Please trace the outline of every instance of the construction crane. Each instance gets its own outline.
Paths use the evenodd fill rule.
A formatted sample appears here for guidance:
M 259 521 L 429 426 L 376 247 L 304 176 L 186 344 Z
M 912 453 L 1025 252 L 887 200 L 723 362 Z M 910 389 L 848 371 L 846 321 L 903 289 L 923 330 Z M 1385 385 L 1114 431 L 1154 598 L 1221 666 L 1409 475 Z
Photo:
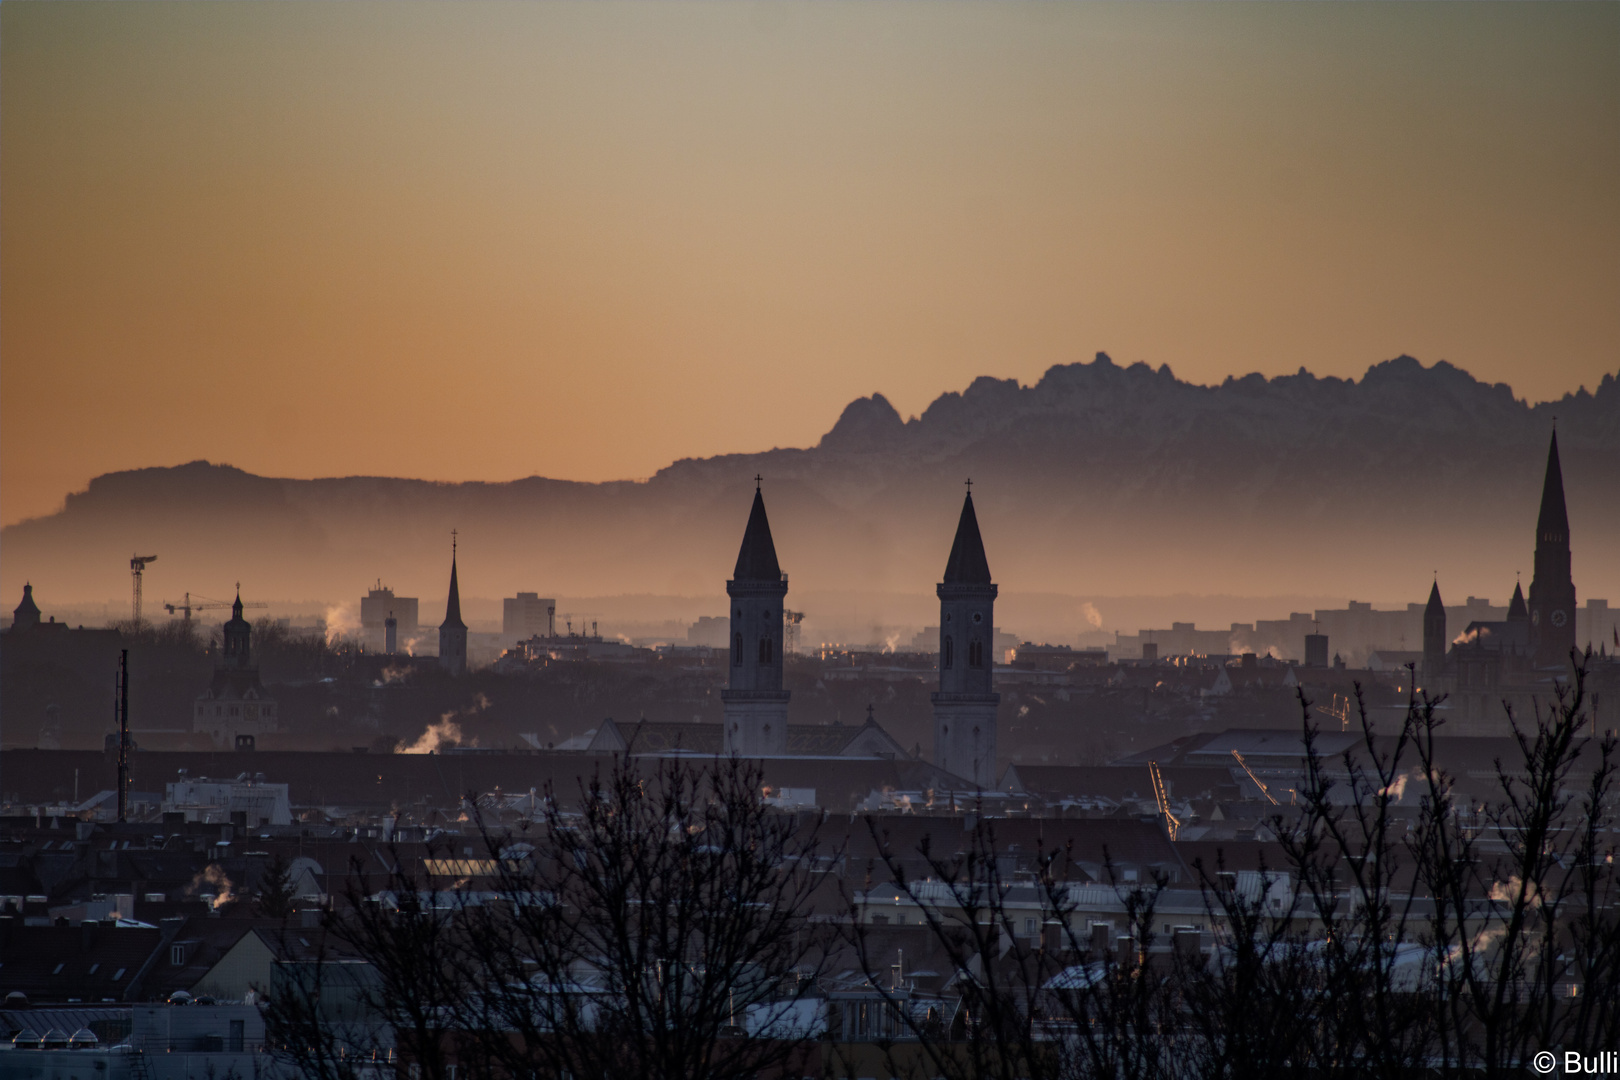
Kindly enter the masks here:
M 142 594 L 142 577 L 145 566 L 151 562 L 156 560 L 157 556 L 144 556 L 132 555 L 130 562 L 130 568 L 132 573 L 133 585 L 132 619 L 134 624 L 138 626 L 141 620 Z
M 199 612 L 212 609 L 225 609 L 233 607 L 235 601 L 220 601 L 200 596 L 193 602 L 193 594 L 187 592 L 183 601 L 179 603 L 164 602 L 162 606 L 170 614 L 182 613 L 185 621 L 189 623 L 193 611 Z M 261 609 L 270 606 L 265 602 L 243 602 L 242 607 Z
M 1159 767 L 1157 761 L 1150 761 L 1148 765 L 1154 793 L 1159 812 L 1164 819 L 1169 839 L 1175 842 L 1181 824 L 1180 820 L 1171 812 Z
M 1349 731 L 1350 708 L 1351 698 L 1334 693 L 1331 706 L 1326 706 L 1319 704 L 1315 706 L 1320 712 L 1340 722 L 1342 731 Z
M 1234 748 L 1231 753 L 1250 780 L 1257 786 L 1261 793 L 1273 806 L 1280 805 L 1278 801 L 1269 791 L 1267 787 L 1252 770 L 1247 764 L 1243 756 Z

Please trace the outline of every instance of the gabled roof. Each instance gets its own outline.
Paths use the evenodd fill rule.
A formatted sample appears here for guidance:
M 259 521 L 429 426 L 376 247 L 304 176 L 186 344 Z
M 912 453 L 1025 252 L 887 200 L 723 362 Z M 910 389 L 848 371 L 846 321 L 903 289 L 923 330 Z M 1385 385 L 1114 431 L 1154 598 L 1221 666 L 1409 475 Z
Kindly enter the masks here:
M 1567 544 L 1569 531 L 1561 468 L 1555 431 L 1551 438 L 1537 528 L 1537 543 Z
M 757 487 L 733 575 L 733 581 L 749 581 L 780 582 L 781 572 L 761 492 Z
M 987 585 L 993 583 L 970 491 L 965 498 L 943 579 L 944 584 Z

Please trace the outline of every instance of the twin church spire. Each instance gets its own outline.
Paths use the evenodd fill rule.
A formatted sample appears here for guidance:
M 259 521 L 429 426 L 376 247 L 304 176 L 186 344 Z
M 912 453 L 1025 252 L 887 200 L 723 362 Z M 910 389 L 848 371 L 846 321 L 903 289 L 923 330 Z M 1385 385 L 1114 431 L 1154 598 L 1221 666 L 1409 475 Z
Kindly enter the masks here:
M 961 782 L 964 790 L 993 788 L 995 782 L 997 694 L 993 692 L 994 601 L 998 590 L 992 579 L 970 491 L 966 495 L 938 594 L 941 602 L 940 691 L 932 696 L 935 716 L 934 764 Z M 731 607 L 728 687 L 721 694 L 724 707 L 724 745 L 727 752 L 749 757 L 786 755 L 790 693 L 783 684 L 784 601 L 788 586 L 777 556 L 762 492 L 757 485 L 732 578 L 726 585 Z

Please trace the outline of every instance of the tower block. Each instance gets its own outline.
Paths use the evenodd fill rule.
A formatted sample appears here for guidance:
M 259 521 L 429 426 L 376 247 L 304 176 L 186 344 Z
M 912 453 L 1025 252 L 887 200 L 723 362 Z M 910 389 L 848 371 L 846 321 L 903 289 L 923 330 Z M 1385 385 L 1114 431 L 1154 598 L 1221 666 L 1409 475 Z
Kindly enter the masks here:
M 994 602 L 998 591 L 991 577 L 970 491 L 966 496 L 943 579 L 936 591 L 941 603 L 939 689 L 931 698 L 934 712 L 934 762 L 940 769 L 959 777 L 976 789 L 990 790 L 995 784 L 997 710 L 1000 698 L 992 687 L 993 667 Z
M 786 751 L 789 692 L 783 688 L 784 600 L 788 587 L 786 576 L 780 569 L 762 495 L 758 485 L 732 578 L 726 586 L 731 608 L 728 687 L 721 692 L 724 714 L 724 750 L 745 757 L 785 755 Z

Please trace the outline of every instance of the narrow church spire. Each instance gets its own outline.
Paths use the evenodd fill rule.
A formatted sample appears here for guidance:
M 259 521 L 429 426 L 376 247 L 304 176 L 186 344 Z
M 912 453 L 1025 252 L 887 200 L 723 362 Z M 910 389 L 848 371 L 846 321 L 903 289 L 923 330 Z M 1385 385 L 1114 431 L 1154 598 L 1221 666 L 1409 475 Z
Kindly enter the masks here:
M 1538 516 L 1533 575 L 1528 593 L 1529 636 L 1535 665 L 1539 667 L 1563 667 L 1569 663 L 1570 652 L 1576 645 L 1576 590 L 1573 582 L 1569 524 L 1556 434 L 1554 430 L 1550 439 L 1541 503 Z
M 1431 588 L 1431 592 L 1428 599 L 1426 609 L 1426 613 L 1431 614 L 1437 612 L 1444 614 L 1444 606 L 1438 588 L 1437 577 Z
M 446 617 L 441 625 L 441 629 L 462 629 L 466 628 L 461 616 L 456 556 L 456 541 L 453 531 L 453 543 L 452 566 L 448 595 Z
M 1507 614 L 1507 619 L 1511 621 L 1519 620 L 1528 621 L 1529 613 L 1521 585 L 1516 583 Z
M 1568 545 L 1569 528 L 1556 431 L 1554 431 L 1550 443 L 1537 528 L 1539 544 Z
M 943 578 L 944 584 L 989 585 L 992 580 L 970 490 L 966 495 Z
M 455 676 L 463 675 L 467 668 L 467 645 L 468 631 L 461 615 L 456 552 L 456 531 L 452 529 L 452 564 L 445 619 L 439 629 L 439 666 Z
M 781 572 L 761 491 L 757 487 L 733 575 L 734 581 L 777 582 L 781 580 Z

